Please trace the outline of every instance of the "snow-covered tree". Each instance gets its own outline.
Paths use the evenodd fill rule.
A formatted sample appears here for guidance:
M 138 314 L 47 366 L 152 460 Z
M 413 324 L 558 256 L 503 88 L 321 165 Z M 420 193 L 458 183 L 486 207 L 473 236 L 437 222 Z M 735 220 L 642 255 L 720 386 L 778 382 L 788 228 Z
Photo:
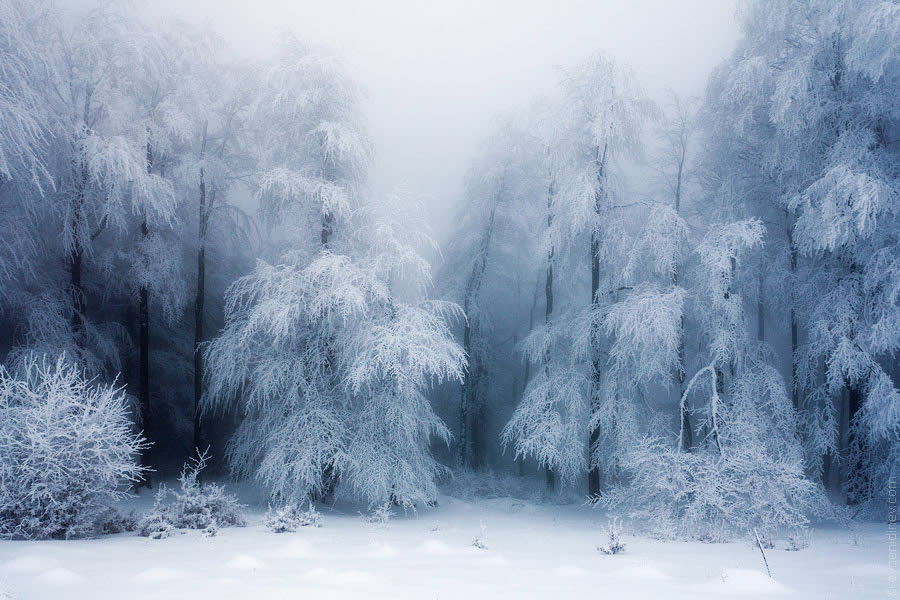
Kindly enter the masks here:
M 521 333 L 525 311 L 530 310 L 532 320 L 537 298 L 536 264 L 528 258 L 538 254 L 540 237 L 538 229 L 543 218 L 543 204 L 546 185 L 543 174 L 545 157 L 538 141 L 518 122 L 510 120 L 486 140 L 467 174 L 465 196 L 458 211 L 457 225 L 446 248 L 442 275 L 453 296 L 458 298 L 466 317 L 463 323 L 462 342 L 469 364 L 460 392 L 457 449 L 457 461 L 461 466 L 470 467 L 484 465 L 487 438 L 485 424 L 492 399 L 504 381 L 502 371 L 514 370 L 519 359 L 515 355 L 514 340 Z M 509 341 L 495 343 L 505 335 Z
M 300 252 L 287 253 L 278 267 L 261 263 L 254 273 L 236 282 L 229 291 L 226 329 L 206 349 L 209 383 L 207 399 L 212 405 L 238 401 L 247 414 L 228 450 L 237 472 L 256 475 L 280 501 L 301 502 L 327 492 L 337 476 L 343 489 L 373 505 L 392 501 L 405 506 L 435 497 L 434 479 L 442 469 L 430 455 L 429 440 L 433 434 L 448 440 L 450 433 L 434 413 L 424 392 L 431 381 L 462 377 L 463 352 L 451 337 L 447 320 L 459 310 L 455 305 L 423 300 L 430 281 L 427 264 L 416 252 L 417 231 L 399 230 L 396 206 L 391 219 L 365 217 L 357 236 L 354 256 L 323 251 L 306 264 Z
M 794 291 L 791 297 L 794 377 L 811 457 L 825 454 L 848 469 L 851 501 L 877 500 L 879 484 L 897 470 L 897 373 L 889 366 L 897 347 L 897 241 L 898 187 L 896 135 L 900 106 L 893 91 L 900 76 L 897 41 L 900 16 L 894 3 L 873 1 L 849 2 L 834 0 L 784 4 L 759 1 L 748 5 L 744 13 L 744 38 L 717 83 L 734 117 L 741 146 L 772 183 L 772 193 L 788 216 L 788 240 Z M 849 433 L 840 432 L 841 412 L 850 420 Z M 836 410 L 832 398 L 845 393 Z

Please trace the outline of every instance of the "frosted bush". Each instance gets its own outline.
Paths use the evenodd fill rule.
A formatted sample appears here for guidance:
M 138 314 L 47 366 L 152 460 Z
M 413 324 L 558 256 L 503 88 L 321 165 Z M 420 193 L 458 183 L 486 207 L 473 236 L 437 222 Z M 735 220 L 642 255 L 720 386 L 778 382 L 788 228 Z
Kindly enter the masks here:
M 370 513 L 363 516 L 364 520 L 368 523 L 376 525 L 383 526 L 395 515 L 394 511 L 390 502 L 386 502 L 374 508 Z
M 227 494 L 224 487 L 214 483 L 208 483 L 201 485 L 198 479 L 200 473 L 208 463 L 209 455 L 204 452 L 186 462 L 179 478 L 179 490 L 170 490 L 161 485 L 157 495 L 153 508 L 140 522 L 139 535 L 155 538 L 167 537 L 172 529 L 188 529 L 203 530 L 209 536 L 215 535 L 220 527 L 241 527 L 246 524 L 241 512 L 242 506 L 233 495 Z M 166 504 L 167 497 L 171 497 L 171 502 Z
M 475 548 L 483 550 L 487 550 L 488 548 L 486 544 L 486 529 L 484 521 L 480 521 L 480 533 L 476 535 L 471 544 Z
M 798 551 L 806 549 L 810 546 L 810 539 L 809 530 L 802 530 L 788 536 L 787 541 L 786 551 Z
M 65 538 L 102 533 L 102 520 L 111 503 L 124 497 L 132 483 L 141 479 L 142 469 L 136 460 L 139 452 L 148 446 L 143 437 L 133 430 L 124 390 L 111 385 L 103 385 L 85 377 L 81 370 L 61 357 L 55 362 L 28 354 L 15 374 L 0 366 L 0 520 L 0 537 L 34 539 L 54 537 Z
M 295 505 L 285 505 L 277 508 L 270 508 L 264 516 L 264 525 L 275 533 L 293 532 L 299 528 L 308 526 L 317 527 L 321 527 L 321 515 L 311 504 L 305 511 Z
M 103 534 L 116 534 L 126 532 L 132 532 L 136 530 L 138 526 L 138 517 L 134 511 L 124 514 L 114 508 L 110 508 L 102 515 L 98 521 L 99 532 Z
M 615 517 L 608 522 L 607 539 L 607 546 L 598 546 L 597 550 L 602 553 L 608 555 L 613 555 L 625 552 L 625 545 L 621 540 L 620 536 L 621 532 L 621 523 L 619 519 Z
M 786 393 L 771 369 L 750 370 L 737 380 L 728 392 L 729 401 L 717 407 L 718 438 L 709 428 L 707 438 L 691 452 L 679 451 L 679 443 L 667 443 L 658 438 L 646 438 L 625 454 L 622 464 L 631 477 L 598 500 L 609 507 L 625 509 L 630 517 L 649 526 L 652 531 L 673 536 L 717 542 L 758 530 L 762 537 L 773 537 L 780 529 L 800 531 L 806 528 L 810 515 L 829 516 L 833 514 L 821 488 L 807 478 L 801 450 L 796 437 L 793 411 Z

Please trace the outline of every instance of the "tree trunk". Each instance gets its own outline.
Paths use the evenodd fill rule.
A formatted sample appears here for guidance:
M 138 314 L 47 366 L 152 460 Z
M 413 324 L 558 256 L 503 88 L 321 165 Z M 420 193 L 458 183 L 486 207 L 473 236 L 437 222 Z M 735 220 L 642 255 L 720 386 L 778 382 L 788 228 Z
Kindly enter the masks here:
M 139 391 L 139 402 L 141 410 L 141 420 L 144 433 L 148 436 L 151 429 L 151 412 L 149 378 L 150 367 L 149 362 L 149 305 L 148 290 L 146 286 L 142 285 L 139 290 Z M 148 142 L 146 151 L 147 169 L 149 175 L 152 171 L 153 157 L 151 144 Z M 151 466 L 151 450 L 148 446 L 143 455 L 142 464 L 147 467 Z M 141 226 L 142 236 L 145 240 L 149 232 L 146 211 Z M 145 476 L 144 482 L 147 487 L 153 487 L 149 471 Z
M 683 312 L 680 318 L 680 333 L 678 349 L 678 355 L 679 367 L 676 373 L 679 405 L 681 407 L 681 399 L 683 395 L 686 376 L 686 354 L 684 317 Z M 693 434 L 688 403 L 686 399 L 680 411 L 680 428 L 682 432 L 682 451 L 690 451 L 693 446 Z M 683 144 L 679 162 L 675 193 L 675 208 L 676 214 L 680 215 L 681 191 L 686 150 Z M 676 263 L 673 275 L 673 285 L 677 287 L 679 282 L 679 265 Z
M 591 368 L 590 409 L 589 420 L 593 420 L 593 416 L 599 409 L 603 361 L 600 346 L 600 337 L 597 325 L 593 323 L 595 315 L 591 316 Z M 600 270 L 599 254 L 601 241 L 599 231 L 595 228 L 591 235 L 590 250 L 591 278 L 591 304 L 593 311 L 599 307 L 599 292 Z M 598 147 L 597 154 L 599 165 L 597 175 L 598 191 L 596 196 L 594 209 L 597 216 L 601 216 L 605 182 L 605 166 L 607 154 L 607 145 L 603 146 L 602 152 Z M 600 469 L 594 460 L 589 460 L 588 488 L 589 496 L 598 496 L 601 490 Z M 599 441 L 599 427 L 590 428 L 588 455 L 591 458 Z
M 793 288 L 795 281 L 798 257 L 798 252 L 793 240 L 792 225 L 789 217 L 787 231 L 786 230 L 790 256 L 791 283 L 790 304 L 790 314 L 791 354 L 791 395 L 792 403 L 795 409 L 799 409 L 799 394 L 797 376 L 797 354 L 799 338 L 798 324 L 795 307 L 795 299 L 793 293 Z
M 491 209 L 479 251 L 479 256 L 474 264 L 468 280 L 464 294 L 463 305 L 465 316 L 463 343 L 463 350 L 469 362 L 460 391 L 459 443 L 458 454 L 458 462 L 461 467 L 468 468 L 472 466 L 472 421 L 473 415 L 472 408 L 475 400 L 476 386 L 481 366 L 472 351 L 471 321 L 469 313 L 480 289 L 486 267 L 495 222 L 496 202 Z M 497 193 L 497 202 L 503 192 L 503 181 Z
M 850 450 L 857 453 L 855 459 L 848 461 L 848 490 L 847 503 L 853 505 L 866 501 L 866 490 L 867 484 L 865 471 L 866 467 L 866 446 L 865 441 L 858 430 L 857 418 L 864 401 L 864 397 L 860 383 L 848 384 L 848 445 Z
M 540 289 L 540 279 L 538 279 L 534 291 L 533 300 L 529 314 L 529 321 L 528 332 L 533 332 L 535 311 L 536 310 Z M 524 362 L 524 370 L 522 388 L 523 393 L 530 379 L 530 360 L 526 354 Z M 517 469 L 519 476 L 524 476 L 524 458 L 520 457 L 516 459 L 517 465 Z
M 70 257 L 70 291 L 73 309 L 72 318 L 72 331 L 77 345 L 82 348 L 84 344 L 84 322 L 86 307 L 86 303 L 82 281 L 82 270 L 84 249 L 78 232 L 80 227 L 83 216 L 85 196 L 88 176 L 86 164 L 82 162 L 81 169 L 81 180 L 76 191 L 75 207 L 72 225 L 74 242 Z
M 469 408 L 471 404 L 470 396 L 472 374 L 475 367 L 471 355 L 471 328 L 469 318 L 466 314 L 463 339 L 463 349 L 468 361 L 467 367 L 460 393 L 459 432 L 458 463 L 461 468 L 471 468 L 470 455 L 470 441 L 468 436 L 469 428 Z
M 599 346 L 598 333 L 592 324 L 591 341 L 592 348 L 591 369 L 591 381 L 590 400 L 591 418 L 599 409 L 599 392 L 601 384 L 601 374 L 602 364 L 598 346 Z M 592 274 L 591 287 L 591 303 L 595 308 L 598 302 L 599 286 L 599 236 L 595 231 L 591 239 L 591 270 Z M 601 488 L 601 481 L 599 465 L 589 459 L 590 468 L 588 478 L 589 496 L 599 496 Z M 595 451 L 599 441 L 599 427 L 590 429 L 589 448 L 589 457 Z
M 765 341 L 765 316 L 764 293 L 764 272 L 765 262 L 762 253 L 760 255 L 760 267 L 758 277 L 757 321 L 757 339 L 761 342 Z
M 203 364 L 200 346 L 203 341 L 203 328 L 205 293 L 205 246 L 208 223 L 207 192 L 204 167 L 201 166 L 199 174 L 199 209 L 197 283 L 194 312 L 195 324 L 195 331 L 193 351 L 194 381 L 193 426 L 192 444 L 195 451 L 200 451 L 202 444 L 201 402 L 203 387 Z M 207 132 L 208 124 L 204 123 L 200 155 L 201 163 L 204 157 L 207 139 Z
M 548 262 L 545 283 L 545 324 L 549 327 L 552 318 L 553 306 L 553 274 L 554 248 L 552 240 L 548 252 Z M 553 216 L 552 211 L 553 198 L 555 190 L 553 181 L 551 181 L 548 196 L 548 209 L 547 226 L 549 231 L 552 225 Z M 550 465 L 547 465 L 545 473 L 546 486 L 548 490 L 554 490 L 556 486 L 555 476 Z M 550 370 L 550 355 L 548 349 L 544 357 L 544 363 L 545 375 L 549 380 Z

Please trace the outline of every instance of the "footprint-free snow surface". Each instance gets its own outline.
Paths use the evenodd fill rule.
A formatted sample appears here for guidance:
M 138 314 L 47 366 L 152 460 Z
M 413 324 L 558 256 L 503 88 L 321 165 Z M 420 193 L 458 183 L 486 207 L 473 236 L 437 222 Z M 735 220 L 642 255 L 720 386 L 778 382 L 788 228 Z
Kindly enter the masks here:
M 609 557 L 595 549 L 606 542 L 606 518 L 599 511 L 581 506 L 540 506 L 513 499 L 466 501 L 443 497 L 439 507 L 397 517 L 385 524 L 370 524 L 357 515 L 324 509 L 321 528 L 303 528 L 293 533 L 273 534 L 262 525 L 262 513 L 250 512 L 247 528 L 222 529 L 217 537 L 207 538 L 195 530 L 158 541 L 124 534 L 89 540 L 25 542 L 0 540 L 0 598 L 82 600 L 163 598 L 188 600 L 337 598 L 446 599 L 598 598 L 649 599 L 795 598 L 857 600 L 888 597 L 895 573 L 889 565 L 887 525 L 863 524 L 851 531 L 829 528 L 814 529 L 807 549 L 788 552 L 782 539 L 767 554 L 774 578 L 768 578 L 758 549 L 748 542 L 721 544 L 666 542 L 625 534 L 626 553 Z M 472 547 L 484 524 L 483 549 Z

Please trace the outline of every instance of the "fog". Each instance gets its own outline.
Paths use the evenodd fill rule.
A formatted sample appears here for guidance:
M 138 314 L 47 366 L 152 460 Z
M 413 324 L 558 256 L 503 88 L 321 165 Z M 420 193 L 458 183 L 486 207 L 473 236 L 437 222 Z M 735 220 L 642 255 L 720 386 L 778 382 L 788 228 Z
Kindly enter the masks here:
M 213 28 L 241 54 L 264 57 L 271 49 L 280 31 L 291 30 L 305 41 L 336 48 L 365 90 L 363 105 L 377 153 L 370 180 L 375 194 L 401 188 L 427 199 L 436 236 L 442 238 L 454 201 L 459 195 L 467 162 L 477 145 L 503 115 L 526 106 L 555 80 L 557 67 L 572 63 L 593 52 L 603 51 L 630 65 L 649 94 L 660 100 L 669 88 L 683 95 L 701 95 L 708 74 L 732 49 L 737 38 L 736 0 L 699 0 L 511 1 L 455 0 L 451 2 L 334 0 L 326 3 L 313 0 L 261 0 L 249 2 L 215 0 L 160 0 L 142 8 L 153 18 L 185 20 Z

